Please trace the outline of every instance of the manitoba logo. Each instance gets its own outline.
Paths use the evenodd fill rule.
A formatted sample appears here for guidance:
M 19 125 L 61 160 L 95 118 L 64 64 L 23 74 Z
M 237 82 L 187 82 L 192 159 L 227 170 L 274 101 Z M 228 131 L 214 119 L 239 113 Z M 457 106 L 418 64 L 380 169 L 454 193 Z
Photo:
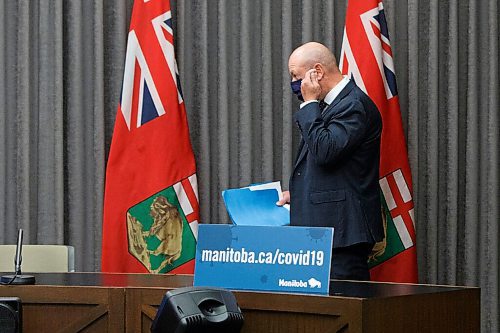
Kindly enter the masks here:
M 310 288 L 321 288 L 321 282 L 312 277 L 312 278 L 309 279 L 308 282 Z
M 294 280 L 289 280 L 279 279 L 278 282 L 278 286 L 283 287 L 305 288 L 309 287 L 308 286 L 307 281 L 292 279 Z
M 187 203 L 181 201 L 189 202 L 184 192 L 183 186 L 177 183 L 133 206 L 127 212 L 128 247 L 129 253 L 139 260 L 151 273 L 165 273 L 181 265 L 194 258 L 195 253 L 196 241 L 192 228 L 196 227 L 196 220 L 190 226 L 183 208 Z

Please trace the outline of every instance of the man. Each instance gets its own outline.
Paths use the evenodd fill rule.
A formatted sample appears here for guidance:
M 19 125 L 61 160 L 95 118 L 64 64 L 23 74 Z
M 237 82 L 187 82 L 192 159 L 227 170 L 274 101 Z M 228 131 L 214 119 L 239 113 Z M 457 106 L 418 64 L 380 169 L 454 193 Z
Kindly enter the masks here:
M 384 238 L 378 180 L 379 174 L 380 140 L 382 125 L 380 113 L 368 96 L 357 87 L 353 81 L 342 75 L 330 50 L 320 43 L 312 42 L 298 47 L 290 56 L 288 65 L 291 78 L 292 91 L 303 101 L 295 115 L 295 119 L 302 136 L 298 154 L 290 180 L 289 192 L 284 192 L 284 198 L 276 204 L 281 205 L 290 201 L 291 211 L 291 225 L 297 226 L 334 227 L 334 234 L 331 277 L 337 279 L 370 280 L 367 260 L 373 245 Z

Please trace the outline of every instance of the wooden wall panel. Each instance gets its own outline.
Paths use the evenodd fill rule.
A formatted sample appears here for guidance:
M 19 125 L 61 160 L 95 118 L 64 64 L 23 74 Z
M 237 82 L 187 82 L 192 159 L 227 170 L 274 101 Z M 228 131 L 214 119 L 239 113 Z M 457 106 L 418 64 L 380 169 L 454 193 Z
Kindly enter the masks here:
M 38 333 L 42 332 L 61 333 L 69 333 L 80 332 L 84 333 L 103 332 L 125 332 L 125 315 L 124 310 L 125 290 L 118 288 L 76 287 L 52 286 L 2 286 L 0 290 L 1 296 L 16 296 L 21 298 L 23 309 L 23 333 Z

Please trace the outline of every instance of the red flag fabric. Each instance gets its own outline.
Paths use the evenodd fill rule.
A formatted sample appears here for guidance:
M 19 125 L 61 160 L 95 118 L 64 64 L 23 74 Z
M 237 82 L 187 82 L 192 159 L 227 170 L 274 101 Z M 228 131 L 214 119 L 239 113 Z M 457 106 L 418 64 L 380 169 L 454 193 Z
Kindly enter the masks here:
M 138 0 L 134 2 L 128 37 L 123 84 L 107 166 L 106 177 L 102 247 L 102 272 L 112 272 L 193 273 L 199 211 L 195 161 L 190 141 L 187 120 L 174 53 L 174 44 L 171 13 L 169 0 L 150 1 Z
M 381 142 L 380 177 L 384 223 L 386 234 L 384 241 L 376 245 L 369 261 L 371 278 L 376 281 L 407 282 L 417 282 L 418 278 L 415 241 L 414 210 L 411 175 L 402 124 L 391 45 L 382 1 L 378 0 L 348 0 L 346 20 L 339 67 L 344 75 L 349 75 L 363 91 L 369 95 L 381 112 L 383 123 Z

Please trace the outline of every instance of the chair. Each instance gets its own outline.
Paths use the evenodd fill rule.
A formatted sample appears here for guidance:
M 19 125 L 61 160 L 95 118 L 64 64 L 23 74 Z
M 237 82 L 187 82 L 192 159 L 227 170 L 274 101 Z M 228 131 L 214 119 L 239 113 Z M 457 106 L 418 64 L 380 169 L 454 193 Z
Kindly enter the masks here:
M 21 267 L 23 272 L 32 272 L 36 273 L 41 272 L 74 272 L 74 246 L 58 245 L 23 245 L 22 250 L 22 265 Z M 16 245 L 0 245 L 0 272 L 13 272 L 15 268 L 14 263 L 15 259 Z

